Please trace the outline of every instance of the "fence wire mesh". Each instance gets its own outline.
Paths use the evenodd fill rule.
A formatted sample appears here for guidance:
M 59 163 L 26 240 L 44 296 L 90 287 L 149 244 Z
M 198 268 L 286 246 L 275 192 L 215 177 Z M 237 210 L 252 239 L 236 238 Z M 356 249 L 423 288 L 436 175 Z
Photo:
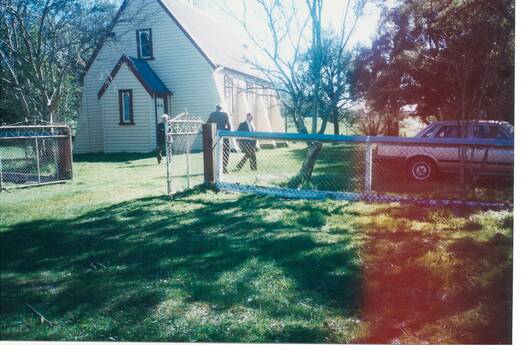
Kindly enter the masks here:
M 71 145 L 71 134 L 68 126 L 17 126 L 15 127 L 0 127 L 0 189 L 6 189 L 18 187 L 24 187 L 62 182 L 72 180 L 73 176 Z
M 283 194 L 296 197 L 329 194 L 333 197 L 395 201 L 428 199 L 437 200 L 470 201 L 512 204 L 513 188 L 513 140 L 470 140 L 460 139 L 438 140 L 383 137 L 338 137 L 326 135 L 305 137 L 300 135 L 278 134 L 253 133 L 249 138 L 246 133 L 220 131 L 219 142 L 223 152 L 216 152 L 220 166 L 218 177 L 219 187 L 232 190 L 265 189 L 267 193 Z
M 164 119 L 167 180 L 167 191 L 169 195 L 182 190 L 188 189 L 195 185 L 203 184 L 203 163 L 202 152 L 193 152 L 200 148 L 199 143 L 202 138 L 202 120 L 198 117 L 191 115 L 187 113 L 183 113 L 171 119 L 165 114 Z

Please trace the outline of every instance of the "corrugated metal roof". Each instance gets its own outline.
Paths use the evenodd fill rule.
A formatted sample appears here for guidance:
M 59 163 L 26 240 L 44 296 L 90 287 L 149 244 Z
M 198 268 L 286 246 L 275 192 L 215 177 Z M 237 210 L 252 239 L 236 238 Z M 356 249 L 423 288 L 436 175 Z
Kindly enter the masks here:
M 177 0 L 160 0 L 166 7 L 189 35 L 195 43 L 213 64 L 220 66 L 264 80 L 266 80 L 262 74 L 248 63 L 246 63 L 245 58 L 253 56 L 253 52 L 250 52 L 248 43 L 235 33 L 231 31 L 223 24 L 201 10 Z

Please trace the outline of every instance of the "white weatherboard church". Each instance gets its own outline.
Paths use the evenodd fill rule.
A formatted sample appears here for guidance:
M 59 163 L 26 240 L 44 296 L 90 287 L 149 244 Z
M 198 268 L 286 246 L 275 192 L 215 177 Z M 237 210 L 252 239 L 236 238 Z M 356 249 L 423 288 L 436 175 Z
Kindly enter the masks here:
M 284 125 L 275 95 L 266 87 L 270 84 L 255 70 L 242 61 L 249 52 L 246 46 L 225 29 L 223 25 L 200 10 L 179 0 L 125 0 L 113 21 L 112 29 L 97 48 L 86 69 L 80 114 L 74 146 L 74 153 L 113 152 L 152 152 L 157 146 L 156 126 L 164 113 L 174 116 L 186 111 L 207 120 L 209 113 L 213 111 L 217 102 L 221 102 L 224 108 L 230 115 L 234 130 L 248 111 L 254 112 L 256 131 L 284 132 Z M 266 146 L 274 146 L 270 141 Z

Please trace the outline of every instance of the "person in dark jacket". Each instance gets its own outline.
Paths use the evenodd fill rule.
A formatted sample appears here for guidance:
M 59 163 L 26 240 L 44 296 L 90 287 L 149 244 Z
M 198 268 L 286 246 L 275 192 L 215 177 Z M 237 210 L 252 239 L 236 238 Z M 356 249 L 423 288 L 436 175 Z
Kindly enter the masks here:
M 217 127 L 217 130 L 226 130 L 231 131 L 231 126 L 228 114 L 222 111 L 222 106 L 219 102 L 216 106 L 216 111 L 212 112 L 209 116 L 207 123 L 215 123 Z M 225 138 L 223 146 L 223 171 L 227 174 L 227 166 L 229 161 L 230 147 L 229 143 L 229 139 Z
M 165 139 L 166 138 L 165 131 L 165 125 L 164 121 L 161 121 L 161 122 L 157 124 L 156 136 L 157 142 L 156 152 L 158 164 L 162 163 L 162 155 L 165 151 L 165 144 L 166 146 Z
M 241 151 L 244 155 L 240 162 L 239 162 L 237 166 L 237 170 L 241 170 L 248 159 L 250 162 L 250 166 L 251 170 L 257 170 L 256 149 L 256 140 L 250 139 L 242 139 L 238 141 Z M 239 131 L 255 132 L 255 128 L 253 125 L 253 113 L 247 113 L 245 121 L 239 124 L 238 132 Z

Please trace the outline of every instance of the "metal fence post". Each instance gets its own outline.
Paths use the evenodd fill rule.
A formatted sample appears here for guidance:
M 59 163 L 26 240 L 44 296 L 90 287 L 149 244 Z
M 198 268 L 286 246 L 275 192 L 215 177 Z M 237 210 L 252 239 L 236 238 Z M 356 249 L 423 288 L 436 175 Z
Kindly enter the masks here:
M 170 170 L 171 164 L 171 154 L 170 150 L 171 150 L 169 130 L 169 123 L 167 115 L 164 115 L 163 118 L 164 126 L 164 130 L 166 158 L 166 165 L 167 187 L 167 191 L 169 196 L 173 195 L 172 194 L 171 179 L 171 168 Z
M 223 168 L 223 158 L 224 138 L 222 137 L 217 137 L 215 147 L 215 178 L 217 182 L 221 182 L 222 180 Z
M 365 158 L 365 192 L 371 192 L 372 190 L 372 183 L 373 165 L 372 144 L 369 137 L 368 136 L 366 141 Z
M 3 182 L 3 175 L 2 164 L 1 151 L 0 154 L 0 192 L 4 189 Z
M 40 165 L 40 155 L 38 142 L 38 138 L 36 136 L 35 140 L 35 144 L 36 158 L 37 168 L 38 184 L 41 184 L 41 180 Z
M 190 148 L 189 136 L 187 135 L 185 136 L 186 140 L 186 163 L 187 167 L 186 171 L 187 179 L 187 189 L 189 189 L 191 187 L 190 182 Z
M 72 132 L 69 126 L 67 129 L 68 137 L 66 143 L 67 141 L 67 150 L 66 150 L 68 158 L 68 164 L 70 172 L 70 180 L 72 181 L 74 180 L 73 175 L 74 177 L 73 160 L 73 151 Z

